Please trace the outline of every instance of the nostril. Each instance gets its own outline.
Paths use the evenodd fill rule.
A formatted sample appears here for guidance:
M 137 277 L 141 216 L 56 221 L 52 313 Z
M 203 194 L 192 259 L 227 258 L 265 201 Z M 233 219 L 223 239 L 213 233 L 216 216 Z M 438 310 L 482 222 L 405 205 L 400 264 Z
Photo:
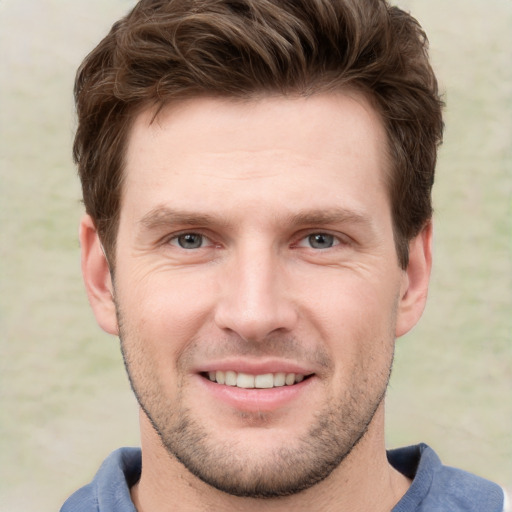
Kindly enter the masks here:
M 268 305 L 268 307 L 252 308 L 245 307 L 240 302 L 233 307 L 228 309 L 227 305 L 219 305 L 215 318 L 216 325 L 224 331 L 236 334 L 243 340 L 247 342 L 254 342 L 258 343 L 267 339 L 273 334 L 291 332 L 295 326 L 297 318 L 295 311 L 286 304 L 280 304 Z

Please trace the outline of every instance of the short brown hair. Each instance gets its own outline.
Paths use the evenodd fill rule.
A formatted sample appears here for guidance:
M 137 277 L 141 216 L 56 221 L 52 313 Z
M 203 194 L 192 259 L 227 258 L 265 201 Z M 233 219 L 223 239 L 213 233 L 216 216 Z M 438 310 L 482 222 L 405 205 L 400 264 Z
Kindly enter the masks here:
M 435 76 L 429 63 L 427 37 L 416 20 L 408 14 L 382 0 L 141 0 L 128 15 L 113 25 L 111 31 L 85 59 L 78 71 L 75 86 L 78 126 L 74 144 L 74 158 L 78 165 L 86 210 L 93 219 L 110 261 L 114 262 L 127 138 L 134 118 L 144 107 L 160 108 L 170 102 L 196 96 L 249 97 L 269 93 L 306 95 L 349 88 L 363 92 L 379 112 L 387 133 L 391 169 L 388 181 L 398 259 L 404 269 L 408 263 L 408 242 L 421 231 L 432 215 L 431 194 L 438 147 L 442 139 L 442 105 Z

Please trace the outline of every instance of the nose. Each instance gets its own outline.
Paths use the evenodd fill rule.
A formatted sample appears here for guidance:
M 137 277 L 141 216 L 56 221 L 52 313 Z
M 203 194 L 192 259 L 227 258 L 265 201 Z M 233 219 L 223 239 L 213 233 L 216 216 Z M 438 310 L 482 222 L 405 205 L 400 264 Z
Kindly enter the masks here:
M 223 282 L 221 286 L 222 293 L 216 307 L 215 320 L 217 326 L 223 330 L 233 332 L 245 341 L 252 342 L 262 341 L 271 334 L 279 331 L 284 332 L 290 332 L 296 324 L 298 315 L 291 296 L 286 271 L 278 255 L 271 250 L 253 247 L 238 251 L 226 266 Z

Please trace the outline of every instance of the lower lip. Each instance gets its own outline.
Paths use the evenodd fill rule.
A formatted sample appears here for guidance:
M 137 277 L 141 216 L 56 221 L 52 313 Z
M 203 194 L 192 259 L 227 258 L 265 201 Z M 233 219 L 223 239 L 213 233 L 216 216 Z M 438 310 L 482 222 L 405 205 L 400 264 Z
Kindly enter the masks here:
M 312 386 L 315 379 L 314 375 L 299 383 L 291 386 L 286 386 L 263 389 L 247 389 L 224 385 L 213 382 L 206 378 L 199 375 L 198 377 L 206 390 L 214 399 L 219 400 L 231 407 L 244 412 L 270 412 L 285 407 L 295 400 Z

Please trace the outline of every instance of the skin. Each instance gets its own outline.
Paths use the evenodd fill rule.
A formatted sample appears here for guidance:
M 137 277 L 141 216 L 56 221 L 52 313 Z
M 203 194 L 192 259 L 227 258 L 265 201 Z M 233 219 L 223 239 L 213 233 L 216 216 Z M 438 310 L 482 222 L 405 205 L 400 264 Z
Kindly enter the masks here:
M 379 117 L 362 95 L 342 93 L 303 98 L 270 97 L 246 102 L 199 98 L 164 108 L 153 121 L 154 112 L 143 111 L 135 121 L 129 140 L 113 283 L 92 219 L 85 215 L 81 225 L 82 266 L 90 301 L 102 329 L 120 335 L 130 381 L 141 405 L 142 477 L 131 493 L 138 510 L 200 510 L 390 510 L 408 488 L 409 482 L 386 462 L 384 439 L 384 396 L 391 368 L 395 339 L 414 327 L 425 306 L 431 263 L 431 224 L 410 242 L 410 263 L 406 270 L 399 268 L 386 182 L 386 137 Z M 241 391 L 208 381 L 203 372 L 231 368 L 253 374 L 291 370 L 309 376 L 303 383 L 286 389 Z

